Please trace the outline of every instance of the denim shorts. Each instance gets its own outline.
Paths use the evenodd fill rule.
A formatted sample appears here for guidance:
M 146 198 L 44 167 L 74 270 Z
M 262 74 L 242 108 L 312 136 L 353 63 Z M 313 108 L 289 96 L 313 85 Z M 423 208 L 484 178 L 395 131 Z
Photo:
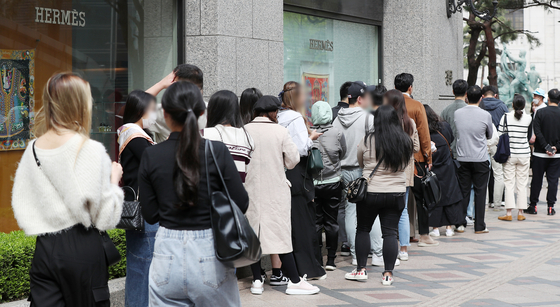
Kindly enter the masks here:
M 150 306 L 241 306 L 238 286 L 234 268 L 228 267 L 216 259 L 213 236 L 211 229 L 201 230 L 171 230 L 160 226 L 156 236 L 154 252 L 149 274 L 149 290 Z

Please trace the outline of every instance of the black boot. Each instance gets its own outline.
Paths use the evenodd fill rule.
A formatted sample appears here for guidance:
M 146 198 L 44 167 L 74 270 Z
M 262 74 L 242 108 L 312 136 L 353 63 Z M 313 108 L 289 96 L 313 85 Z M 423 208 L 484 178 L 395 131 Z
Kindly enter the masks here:
M 535 215 L 537 214 L 537 210 L 536 206 L 531 205 L 526 209 L 525 208 L 524 213 L 527 214 L 531 214 Z

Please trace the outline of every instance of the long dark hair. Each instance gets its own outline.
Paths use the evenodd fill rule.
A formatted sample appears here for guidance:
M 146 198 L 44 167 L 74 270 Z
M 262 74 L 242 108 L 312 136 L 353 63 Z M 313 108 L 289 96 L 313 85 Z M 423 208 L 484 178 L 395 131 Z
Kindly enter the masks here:
M 239 128 L 243 127 L 237 95 L 229 90 L 220 90 L 212 95 L 208 103 L 207 118 L 207 127 L 214 127 L 219 124 L 226 125 L 230 125 L 233 127 Z
M 412 123 L 412 121 L 408 115 L 406 107 L 405 100 L 403 94 L 399 91 L 394 89 L 387 91 L 384 95 L 384 97 L 391 106 L 393 106 L 397 113 L 398 117 L 405 132 L 409 134 L 409 136 L 414 133 Z
M 130 92 L 127 98 L 124 111 L 123 118 L 123 124 L 131 123 L 135 123 L 139 121 L 143 117 L 151 102 L 155 102 L 156 98 L 152 95 L 144 91 L 140 90 L 135 90 Z
M 522 116 L 526 105 L 526 101 L 524 97 L 523 96 L 519 94 L 515 94 L 513 100 L 512 104 L 515 111 L 514 117 L 518 120 L 520 120 Z
M 441 129 L 441 122 L 443 121 L 437 114 L 429 105 L 425 104 L 424 105 L 425 110 L 427 116 L 430 133 L 438 133 Z
M 242 92 L 240 100 L 240 111 L 242 119 L 244 124 L 246 124 L 250 122 L 254 119 L 253 114 L 253 108 L 257 100 L 263 96 L 262 92 L 256 88 L 247 88 Z
M 198 118 L 204 111 L 206 107 L 202 97 L 200 89 L 193 83 L 186 81 L 178 81 L 169 86 L 162 98 L 162 106 L 164 110 L 176 124 L 184 126 L 179 135 L 179 141 L 176 147 L 175 168 L 173 176 L 175 191 L 182 204 L 177 204 L 180 208 L 186 204 L 189 206 L 194 206 L 198 198 L 198 191 L 200 160 L 198 152 L 201 139 L 198 124 Z
M 383 105 L 377 109 L 374 115 L 374 131 L 370 132 L 366 135 L 365 142 L 369 141 L 371 149 L 371 138 L 375 135 L 375 142 L 376 160 L 378 161 L 383 157 L 383 162 L 386 168 L 394 172 L 403 171 L 407 166 L 413 153 L 413 145 L 411 137 L 403 130 L 401 122 L 395 109 L 389 105 Z

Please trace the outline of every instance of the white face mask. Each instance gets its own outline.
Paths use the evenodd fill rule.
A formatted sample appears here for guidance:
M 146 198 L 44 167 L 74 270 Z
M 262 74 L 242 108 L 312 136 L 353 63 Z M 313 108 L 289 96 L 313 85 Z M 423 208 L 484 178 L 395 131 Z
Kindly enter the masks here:
M 157 116 L 155 112 L 150 112 L 148 116 L 148 118 L 142 118 L 142 125 L 144 129 L 148 129 L 156 123 Z
M 540 104 L 540 100 L 536 98 L 533 99 L 533 104 L 538 105 Z

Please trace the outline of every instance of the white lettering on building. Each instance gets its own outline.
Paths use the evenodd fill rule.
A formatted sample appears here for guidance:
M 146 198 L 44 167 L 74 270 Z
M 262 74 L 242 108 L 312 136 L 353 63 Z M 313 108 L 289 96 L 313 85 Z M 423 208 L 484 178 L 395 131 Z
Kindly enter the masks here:
M 74 26 L 85 27 L 86 19 L 85 12 L 82 11 L 80 12 L 76 10 L 62 10 L 49 8 L 39 7 L 35 7 L 35 22 L 38 23 L 56 24 Z

